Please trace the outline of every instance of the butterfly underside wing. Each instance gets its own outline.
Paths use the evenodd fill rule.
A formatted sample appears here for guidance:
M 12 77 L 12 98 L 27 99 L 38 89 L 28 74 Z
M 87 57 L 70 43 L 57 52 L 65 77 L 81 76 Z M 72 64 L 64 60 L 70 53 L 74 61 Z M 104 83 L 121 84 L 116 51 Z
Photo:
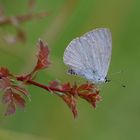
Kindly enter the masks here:
M 98 28 L 84 34 L 83 36 L 73 39 L 67 47 L 64 52 L 64 56 L 63 59 L 65 64 L 68 65 L 69 69 L 68 72 L 71 74 L 75 74 L 81 76 L 94 83 L 101 83 L 105 82 L 106 77 L 108 70 L 111 58 L 112 47 L 112 43 L 111 32 L 106 28 Z

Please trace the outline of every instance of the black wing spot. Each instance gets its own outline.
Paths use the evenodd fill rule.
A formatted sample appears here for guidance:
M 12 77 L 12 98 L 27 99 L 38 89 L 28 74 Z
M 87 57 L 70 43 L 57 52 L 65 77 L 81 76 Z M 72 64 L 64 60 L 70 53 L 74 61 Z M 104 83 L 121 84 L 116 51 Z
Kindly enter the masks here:
M 73 69 L 69 69 L 68 72 L 69 74 L 73 75 L 77 75 L 77 74 Z

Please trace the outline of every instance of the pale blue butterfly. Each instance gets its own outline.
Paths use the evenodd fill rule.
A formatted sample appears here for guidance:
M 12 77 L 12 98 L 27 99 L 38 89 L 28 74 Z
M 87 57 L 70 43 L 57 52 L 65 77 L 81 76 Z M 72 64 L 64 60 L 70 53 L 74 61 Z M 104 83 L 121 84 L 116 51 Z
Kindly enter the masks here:
M 86 33 L 82 36 L 72 40 L 65 50 L 63 59 L 65 64 L 69 66 L 69 68 L 68 72 L 71 74 L 75 74 L 81 76 L 85 78 L 93 83 L 97 84 L 99 83 L 103 83 L 107 81 L 107 78 L 106 78 L 110 62 L 111 58 L 112 46 L 112 39 L 110 30 L 106 28 L 98 28 Z

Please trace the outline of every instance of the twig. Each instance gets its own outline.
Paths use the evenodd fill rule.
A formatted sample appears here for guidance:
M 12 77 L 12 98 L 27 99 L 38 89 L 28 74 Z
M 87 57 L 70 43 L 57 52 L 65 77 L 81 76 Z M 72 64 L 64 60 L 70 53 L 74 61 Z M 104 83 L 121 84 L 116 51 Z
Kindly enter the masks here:
M 7 17 L 1 17 L 0 19 L 0 23 L 1 27 L 3 25 L 11 24 L 15 24 L 15 22 L 20 23 L 27 21 L 31 19 L 38 18 L 42 18 L 48 16 L 48 13 L 44 12 L 40 13 L 36 13 L 36 14 L 31 13 L 24 15 L 15 16 Z

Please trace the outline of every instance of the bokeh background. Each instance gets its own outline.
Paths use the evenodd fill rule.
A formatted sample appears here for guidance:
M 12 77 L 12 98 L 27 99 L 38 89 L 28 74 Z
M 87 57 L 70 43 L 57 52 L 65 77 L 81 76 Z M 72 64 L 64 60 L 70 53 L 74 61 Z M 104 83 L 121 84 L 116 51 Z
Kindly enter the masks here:
M 31 103 L 29 100 L 24 111 L 18 110 L 15 115 L 7 117 L 0 116 L 0 140 L 20 140 L 24 139 L 28 140 L 113 140 L 140 140 L 140 60 L 140 0 L 36 0 L 33 9 L 29 8 L 27 0 L 22 1 L 16 0 L 0 0 L 0 7 L 4 9 L 5 16 L 23 15 L 27 13 L 31 10 L 35 13 L 43 11 L 48 12 L 48 16 L 41 19 L 36 19 L 30 20 L 21 24 L 20 27 L 26 34 L 26 41 L 21 42 L 19 41 L 13 44 L 7 42 L 3 39 L 8 35 L 15 35 L 15 28 L 10 25 L 0 26 L 0 66 L 8 67 L 12 72 L 17 74 L 30 72 L 36 61 L 36 56 L 35 56 L 37 49 L 36 45 L 39 37 L 48 43 L 51 50 L 51 57 L 52 65 L 46 70 L 41 71 L 36 79 L 45 84 L 52 80 L 57 79 L 63 82 L 69 81 L 73 84 L 75 80 L 78 84 L 86 81 L 81 78 L 67 75 L 66 72 L 67 67 L 63 63 L 63 59 L 62 59 L 64 50 L 70 41 L 74 38 L 81 35 L 86 32 L 98 27 L 109 27 L 112 33 L 113 43 L 113 48 L 112 59 L 108 75 L 111 79 L 111 83 L 105 84 L 101 87 L 101 95 L 103 99 L 98 105 L 96 109 L 94 109 L 86 102 L 81 99 L 78 103 L 79 116 L 75 121 L 67 106 L 58 98 L 50 94 L 43 90 L 33 86 L 28 87 L 31 95 Z M 122 84 L 126 84 L 126 88 L 121 87 Z

